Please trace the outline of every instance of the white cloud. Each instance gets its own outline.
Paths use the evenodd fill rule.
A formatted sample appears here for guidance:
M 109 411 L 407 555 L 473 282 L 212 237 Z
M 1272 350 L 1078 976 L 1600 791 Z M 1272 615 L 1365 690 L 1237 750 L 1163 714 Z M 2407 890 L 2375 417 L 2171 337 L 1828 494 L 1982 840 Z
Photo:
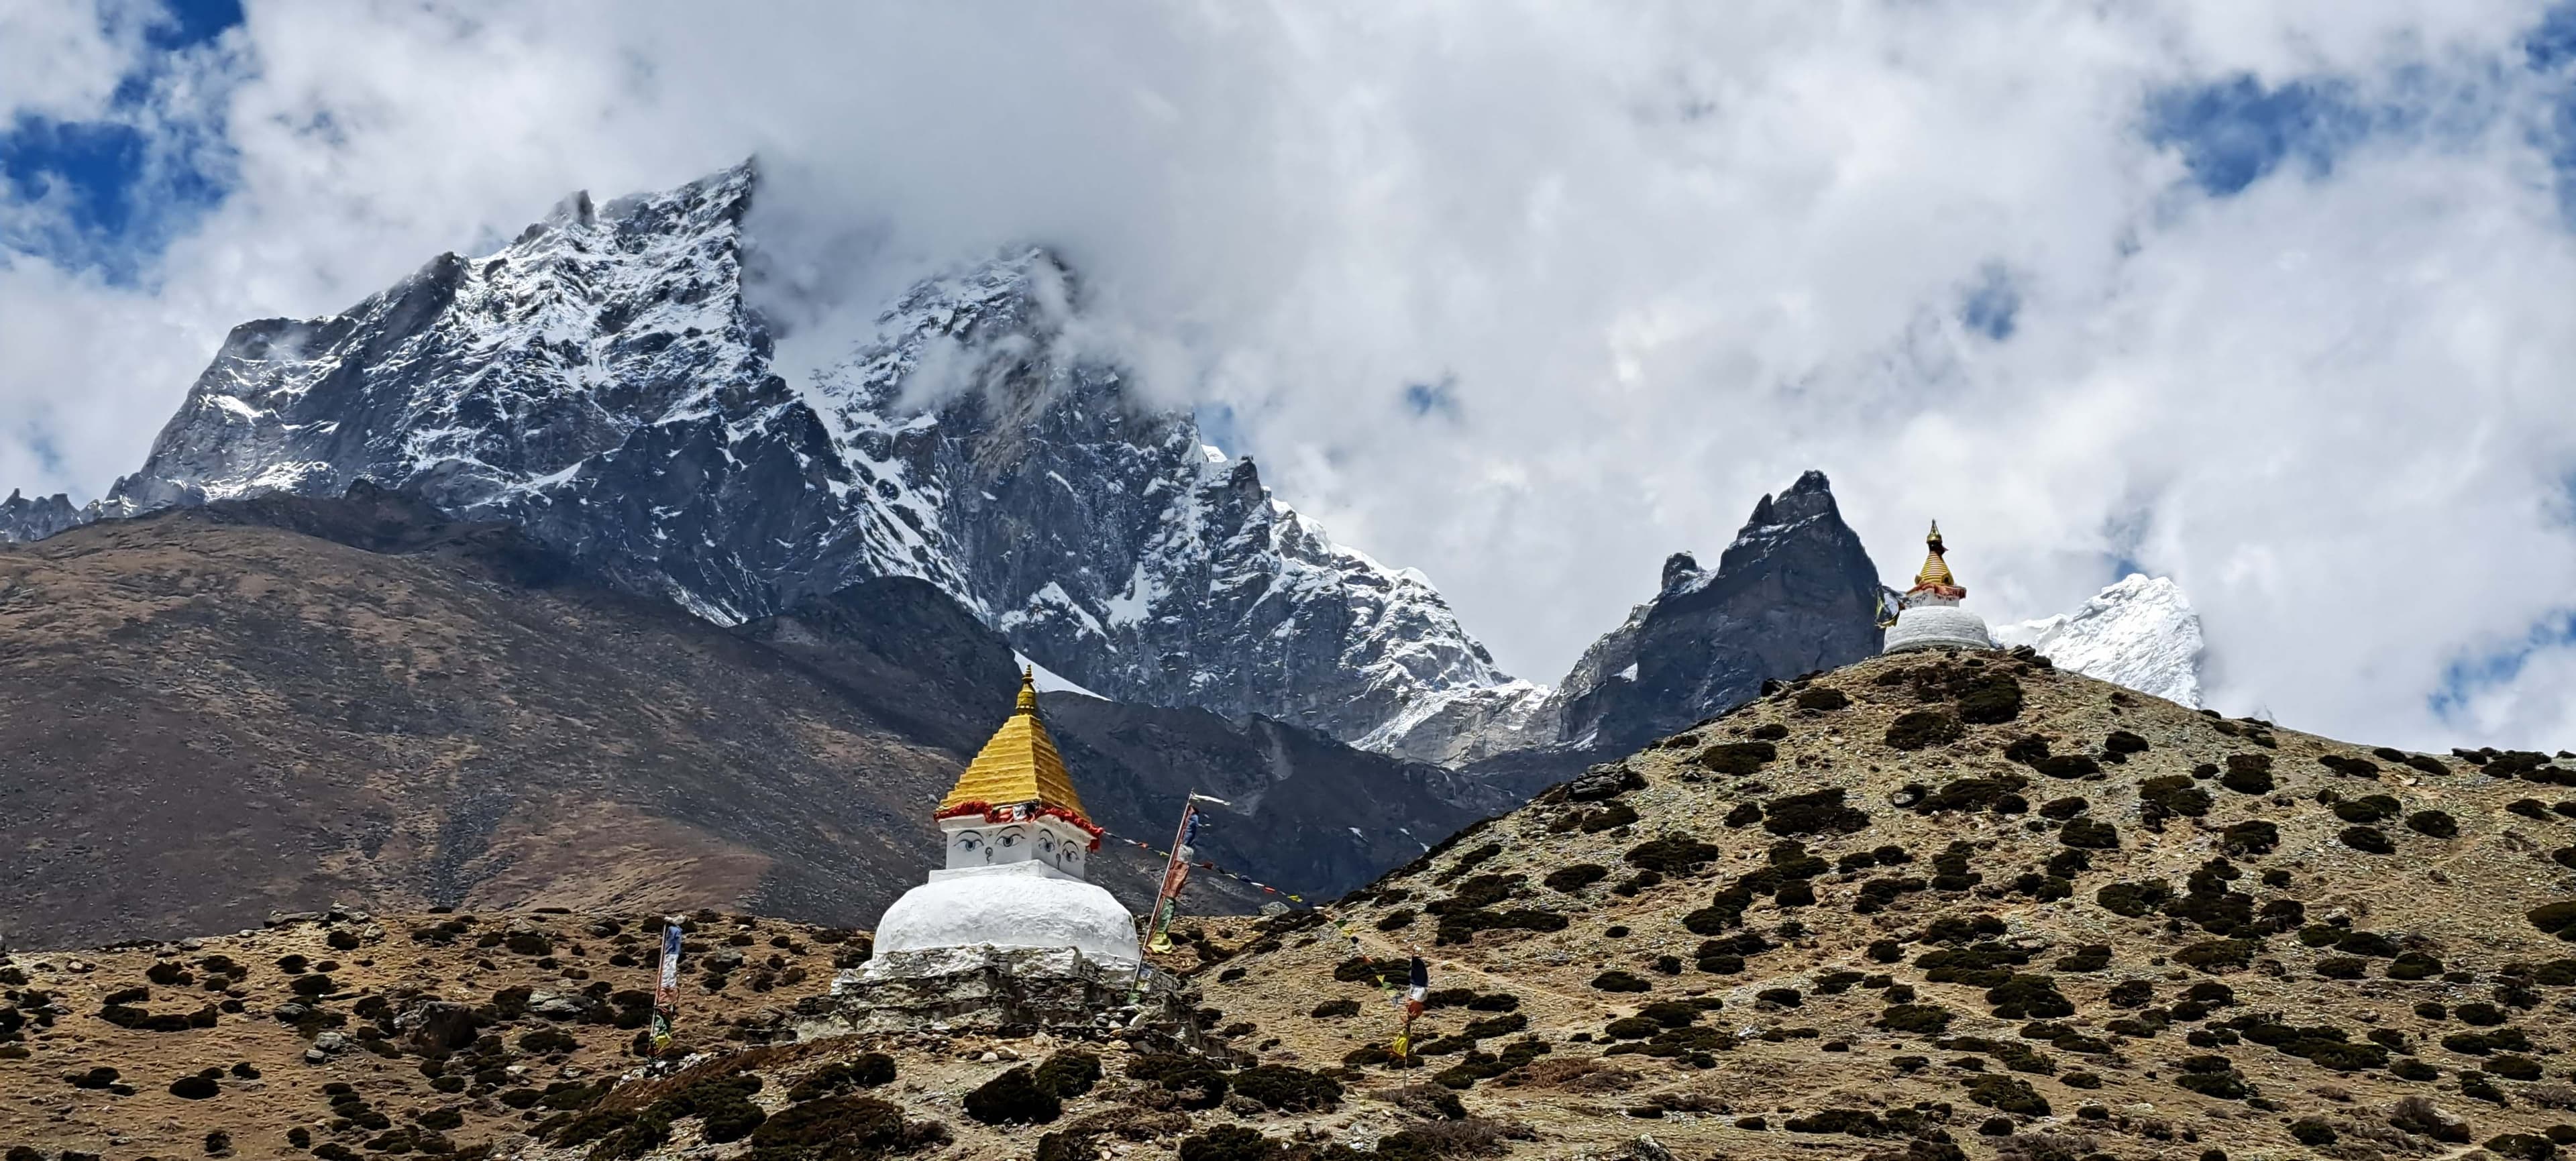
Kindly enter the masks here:
M 1911 569 L 1924 519 L 1940 516 L 1977 605 L 1998 620 L 2068 609 L 2105 580 L 2115 551 L 2180 579 L 2209 624 L 2213 704 L 2360 739 L 2570 744 L 2564 649 L 2550 650 L 2447 720 L 2429 708 L 2453 664 L 2517 646 L 2571 596 L 2576 413 L 2563 402 L 2576 334 L 2560 319 L 2576 270 L 2513 38 L 2540 18 L 2531 1 L 2098 4 L 1784 2 L 1651 8 L 1579 4 L 822 6 L 718 20 L 697 6 L 255 5 L 222 115 L 240 159 L 238 192 L 171 248 L 138 291 L 20 264 L 1 289 L 0 406 L 40 409 L 66 467 L 49 474 L 0 421 L 0 480 L 96 489 L 132 465 L 222 328 L 254 316 L 336 311 L 445 250 L 491 245 L 575 187 L 608 194 L 669 185 L 758 150 L 772 179 L 755 218 L 795 354 L 829 353 L 848 315 L 923 267 L 1021 240 L 1056 245 L 1081 271 L 1104 333 L 1131 344 L 1171 397 L 1227 403 L 1274 486 L 1356 545 L 1431 574 L 1508 667 L 1546 681 L 1651 588 L 1666 552 L 1722 547 L 1759 493 L 1822 466 L 1891 578 Z M 2335 77 L 2373 106 L 2433 77 L 2451 127 L 2378 136 L 2313 176 L 2288 165 L 2231 198 L 2211 200 L 2141 130 L 2149 93 L 2248 71 L 2267 83 Z M 1956 308 L 2000 269 L 2020 301 L 2007 342 L 1963 328 Z M 1403 388 L 1450 381 L 1457 415 L 1415 419 Z
M 151 5 L 133 0 L 64 0 L 54 3 L 13 3 L 0 7 L 0 111 L 72 120 L 91 118 L 101 111 L 141 49 L 142 36 L 155 11 Z

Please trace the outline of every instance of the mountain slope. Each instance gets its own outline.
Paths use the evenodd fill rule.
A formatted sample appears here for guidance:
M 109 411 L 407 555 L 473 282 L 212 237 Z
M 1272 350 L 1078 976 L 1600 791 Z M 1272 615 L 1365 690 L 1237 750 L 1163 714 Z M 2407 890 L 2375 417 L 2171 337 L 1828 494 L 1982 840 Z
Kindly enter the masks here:
M 1051 254 L 1029 249 L 920 283 L 888 306 L 843 362 L 793 385 L 772 369 L 769 331 L 744 298 L 745 214 L 759 183 L 748 164 L 671 191 L 595 204 L 578 194 L 495 254 L 440 256 L 407 280 L 334 317 L 250 322 L 232 331 L 142 465 L 84 516 L 112 516 L 280 490 L 335 497 L 357 480 L 414 491 L 458 518 L 505 520 L 629 590 L 665 596 L 719 624 L 737 624 L 873 577 L 918 576 L 952 595 L 1053 671 L 1120 700 L 1276 716 L 1347 738 L 1362 736 L 1421 693 L 1507 682 L 1421 574 L 1383 567 L 1269 496 L 1250 460 L 1229 461 L 1203 444 L 1191 415 L 1142 404 L 1121 368 L 1082 353 L 1064 336 L 1080 310 L 1074 278 Z M 60 529 L 68 504 L 58 498 L 0 508 L 0 539 L 30 539 Z
M 463 1150 L 569 1161 L 595 1149 L 556 1108 L 582 1106 L 637 1158 L 727 1158 L 900 1121 L 915 1132 L 864 1146 L 870 1155 L 1331 1159 L 1473 1156 L 1991 1161 L 2088 1158 L 2546 1158 L 2576 1127 L 2566 1053 L 2576 1045 L 2576 822 L 2544 805 L 2576 785 L 2576 754 L 2408 755 L 2207 715 L 2060 670 L 2027 653 L 1882 657 L 1797 682 L 1449 840 L 1325 912 L 1183 921 L 1181 950 L 1161 962 L 1193 976 L 1202 1021 L 1230 1055 L 1203 1070 L 1138 1050 L 1118 1032 L 996 1036 L 932 1025 L 887 1035 L 773 1043 L 822 992 L 841 937 L 747 916 L 695 916 L 680 1028 L 685 1044 L 715 1050 L 681 1078 L 589 1085 L 637 1067 L 628 1050 L 652 976 L 649 915 L 499 915 L 326 918 L 189 944 L 13 956 L 37 1010 L 1 1071 L 0 1144 L 190 1154 L 219 1127 L 245 1156 L 284 1152 L 291 1128 L 351 1151 L 431 1134 Z M 165 1033 L 117 1026 L 106 998 L 140 986 L 148 1012 L 185 1014 L 211 998 L 171 981 L 220 957 L 239 1010 Z M 1399 1018 L 1344 931 L 1391 972 L 1419 945 L 1433 989 L 1405 1060 L 1389 1053 Z M 1049 1102 L 995 1102 L 1014 1072 L 1063 1052 L 1095 1053 L 1104 1076 Z M 399 1016 L 431 997 L 481 1006 L 486 1035 L 452 1054 L 408 1037 Z M 725 1141 L 755 1117 L 667 1099 L 705 1080 L 743 1092 L 772 1134 Z M 285 954 L 333 962 L 331 993 L 299 1000 Z M 893 1070 L 853 1100 L 826 1082 L 850 1069 Z M 239 1060 L 261 1076 L 221 1071 L 190 1100 L 164 1086 Z M 131 1095 L 72 1088 L 99 1067 L 119 1068 Z M 337 1018 L 353 1040 L 307 1064 L 317 1033 Z M 705 971 L 730 942 L 750 961 L 728 976 Z M 583 990 L 628 1003 L 579 1013 Z M 542 934 L 552 958 L 503 938 Z
M 2028 653 L 1883 657 L 1799 681 L 1471 829 L 1350 899 L 1335 915 L 1382 957 L 1411 941 L 1428 948 L 1434 987 L 1513 996 L 1527 1026 L 1478 1031 L 1496 1004 L 1434 1013 L 1416 1033 L 1425 1073 L 1366 1065 L 1358 1083 L 1390 1086 L 1427 1074 L 1485 1096 L 1478 1114 L 1537 1126 L 1545 1153 L 1611 1147 L 1623 1119 L 1678 1155 L 1933 1157 L 2365 1156 L 2458 1155 L 2457 1144 L 2567 1123 L 2576 1098 L 2561 1060 L 2576 1024 L 2576 861 L 2574 802 L 2576 755 L 2476 753 L 2443 758 L 2372 749 L 2198 712 L 2048 666 Z M 1278 1036 L 1311 1067 L 1364 1047 L 1389 1028 L 1366 982 L 1337 982 L 1349 947 L 1331 934 L 1266 942 L 1226 964 L 1245 973 L 1207 1001 Z M 1314 1019 L 1306 1004 L 1357 1000 L 1356 1020 Z M 1527 1034 L 1547 1048 L 1521 1068 L 1506 1048 Z
M 2003 647 L 2028 645 L 2063 668 L 2196 708 L 2200 705 L 2199 659 L 2204 645 L 2200 620 L 2179 585 L 2165 577 L 2152 578 L 2133 573 L 2096 594 L 2074 613 L 1994 627 L 1993 637 Z
M 904 578 L 868 582 L 727 631 L 656 600 L 615 591 L 504 523 L 450 523 L 414 499 L 361 486 L 344 502 L 277 494 L 86 526 L 31 545 L 0 547 L 0 683 L 13 692 L 0 726 L 0 876 L 19 886 L 0 910 L 11 939 L 67 942 L 238 927 L 268 912 L 348 902 L 371 907 L 557 905 L 595 907 L 736 906 L 842 926 L 866 923 L 931 865 L 939 848 L 927 812 L 1007 709 L 1018 676 L 1008 644 L 931 585 Z M 1237 869 L 1294 887 L 1338 891 L 1415 852 L 1466 817 L 1437 794 L 1445 772 L 1403 765 L 1273 721 L 1227 723 L 1195 711 L 1075 705 L 1060 733 L 1104 826 L 1150 838 L 1168 826 L 1182 787 L 1258 777 L 1269 789 L 1219 820 Z M 1150 895 L 1158 862 L 1132 848 L 1104 849 L 1103 885 L 1137 902 Z M 1187 730 L 1191 749 L 1124 746 L 1125 728 Z M 1092 699 L 1050 694 L 1048 709 Z

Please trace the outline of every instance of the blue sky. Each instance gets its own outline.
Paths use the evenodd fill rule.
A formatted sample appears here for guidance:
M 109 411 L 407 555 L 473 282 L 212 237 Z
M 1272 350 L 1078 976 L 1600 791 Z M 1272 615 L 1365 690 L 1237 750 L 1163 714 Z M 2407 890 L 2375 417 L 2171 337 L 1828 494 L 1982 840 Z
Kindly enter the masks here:
M 117 277 L 135 276 L 192 217 L 220 201 L 228 183 L 220 127 L 170 124 L 158 90 L 175 62 L 243 23 L 243 12 L 237 0 L 170 0 L 160 17 L 145 26 L 142 51 L 95 118 L 70 120 L 17 110 L 0 133 L 0 177 L 12 198 L 31 202 L 52 195 L 64 209 L 42 229 L 23 236 L 0 235 L 0 246 L 96 266 Z

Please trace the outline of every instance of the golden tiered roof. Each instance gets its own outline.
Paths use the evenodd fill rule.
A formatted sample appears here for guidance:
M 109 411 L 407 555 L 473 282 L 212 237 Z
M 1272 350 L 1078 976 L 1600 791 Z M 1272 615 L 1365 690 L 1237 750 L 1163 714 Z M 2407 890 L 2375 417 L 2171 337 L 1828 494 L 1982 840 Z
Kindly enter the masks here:
M 1936 521 L 1933 521 L 1926 539 L 1928 553 L 1925 561 L 1915 580 L 1915 585 L 1908 595 L 1923 594 L 1939 595 L 1954 600 L 1965 597 L 1965 590 L 1946 565 L 1945 546 Z
M 1957 583 L 1946 565 L 1944 557 L 1945 547 L 1936 521 L 1933 521 L 1926 539 L 1928 554 L 1925 562 L 1915 579 L 1918 586 L 1952 586 Z
M 1015 712 L 993 734 L 938 806 L 941 815 L 971 802 L 996 807 L 1033 803 L 1042 808 L 1052 807 L 1087 818 L 1063 761 L 1040 716 L 1032 669 L 1024 671 Z

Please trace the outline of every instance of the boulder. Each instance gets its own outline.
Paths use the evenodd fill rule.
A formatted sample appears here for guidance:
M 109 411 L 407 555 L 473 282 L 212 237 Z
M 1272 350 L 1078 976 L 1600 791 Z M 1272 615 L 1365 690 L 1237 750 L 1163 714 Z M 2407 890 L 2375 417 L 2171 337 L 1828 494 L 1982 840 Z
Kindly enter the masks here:
M 463 1047 L 475 1039 L 480 1022 L 473 1009 L 465 1004 L 448 1001 L 431 1000 L 423 1002 L 396 1017 L 396 1028 L 416 1049 L 453 1051 Z
M 596 1002 L 585 996 L 537 992 L 530 996 L 527 1007 L 529 1013 L 552 1020 L 565 1021 L 579 1020 L 596 1006 Z

